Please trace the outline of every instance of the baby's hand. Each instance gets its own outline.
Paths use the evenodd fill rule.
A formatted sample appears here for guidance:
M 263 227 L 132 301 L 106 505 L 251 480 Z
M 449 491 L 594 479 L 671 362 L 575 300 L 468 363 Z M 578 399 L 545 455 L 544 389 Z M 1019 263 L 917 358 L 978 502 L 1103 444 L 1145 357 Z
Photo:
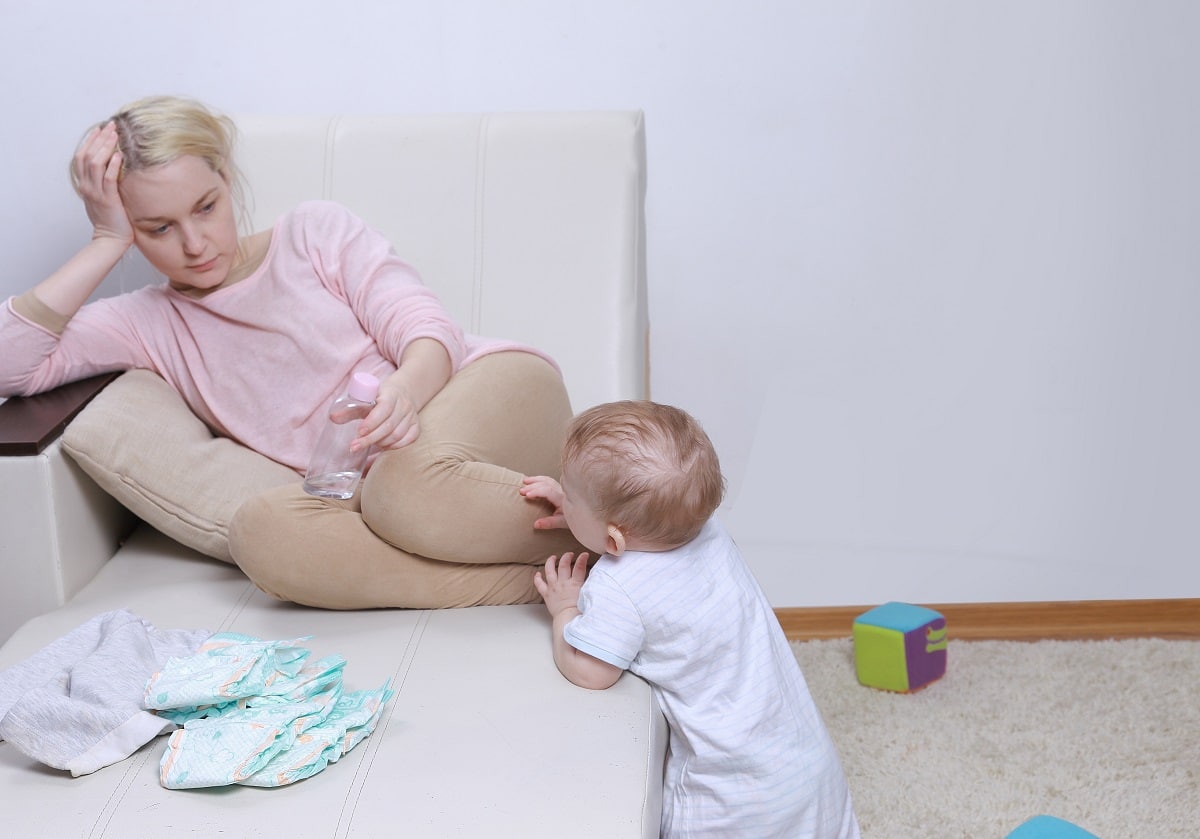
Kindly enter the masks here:
M 568 551 L 560 557 L 551 556 L 546 560 L 544 571 L 536 572 L 534 583 L 538 592 L 542 597 L 552 617 L 567 609 L 577 609 L 579 593 L 586 578 L 589 553 L 583 552 L 576 556 Z
M 533 525 L 535 529 L 559 529 L 568 527 L 565 518 L 562 514 L 563 492 L 559 482 L 547 476 L 528 476 L 523 479 L 523 485 L 519 491 L 524 498 L 544 500 L 554 507 L 552 515 L 538 518 Z

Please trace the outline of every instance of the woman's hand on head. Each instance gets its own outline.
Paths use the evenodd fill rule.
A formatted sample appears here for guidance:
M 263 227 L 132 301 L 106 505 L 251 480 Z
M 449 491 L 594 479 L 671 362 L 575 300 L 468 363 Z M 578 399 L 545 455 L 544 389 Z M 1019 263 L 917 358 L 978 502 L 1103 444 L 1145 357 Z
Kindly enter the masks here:
M 92 239 L 73 256 L 31 290 L 38 300 L 61 316 L 71 317 L 83 306 L 125 254 L 134 241 L 134 231 L 118 190 L 118 180 L 122 165 L 115 125 L 109 123 L 91 130 L 78 147 L 71 162 L 72 179 L 94 229 Z
M 88 216 L 94 228 L 93 238 L 113 239 L 128 245 L 133 243 L 133 229 L 118 191 L 118 178 L 122 164 L 115 124 L 110 122 L 95 128 L 87 135 L 74 156 L 72 164 L 76 182 Z

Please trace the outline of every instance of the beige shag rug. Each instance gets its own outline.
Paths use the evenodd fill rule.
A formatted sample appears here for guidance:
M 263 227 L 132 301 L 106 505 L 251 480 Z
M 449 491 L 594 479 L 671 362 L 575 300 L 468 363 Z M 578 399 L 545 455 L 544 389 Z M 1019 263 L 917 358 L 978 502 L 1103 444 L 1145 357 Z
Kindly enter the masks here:
M 1003 839 L 1022 822 L 1041 813 L 1063 818 L 1105 839 L 1196 839 L 1200 836 L 1200 642 L 1147 639 L 1087 642 L 950 642 L 946 676 L 922 690 L 909 695 L 891 694 L 857 684 L 851 640 L 793 642 L 798 660 L 843 760 L 864 839 Z

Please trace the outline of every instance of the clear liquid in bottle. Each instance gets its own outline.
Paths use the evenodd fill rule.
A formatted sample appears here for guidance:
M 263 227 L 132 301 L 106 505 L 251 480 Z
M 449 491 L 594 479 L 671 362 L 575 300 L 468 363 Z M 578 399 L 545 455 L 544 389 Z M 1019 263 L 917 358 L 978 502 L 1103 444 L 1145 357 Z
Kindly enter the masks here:
M 370 373 L 355 373 L 345 394 L 334 401 L 329 413 L 329 420 L 318 441 L 304 479 L 303 490 L 315 496 L 344 500 L 351 498 L 357 490 L 369 453 L 369 447 L 356 452 L 351 450 L 351 443 L 357 436 L 359 423 L 374 406 L 379 391 L 379 380 Z

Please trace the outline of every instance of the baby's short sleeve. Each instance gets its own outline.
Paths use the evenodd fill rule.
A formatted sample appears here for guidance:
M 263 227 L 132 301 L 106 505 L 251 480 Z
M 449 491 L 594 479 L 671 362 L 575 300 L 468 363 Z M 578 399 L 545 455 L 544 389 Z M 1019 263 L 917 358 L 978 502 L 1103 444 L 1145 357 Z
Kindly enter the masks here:
M 629 669 L 641 650 L 645 640 L 645 629 L 640 613 L 631 597 L 610 575 L 598 565 L 592 569 L 580 593 L 579 606 L 581 613 L 564 627 L 564 638 L 572 647 L 622 669 Z

